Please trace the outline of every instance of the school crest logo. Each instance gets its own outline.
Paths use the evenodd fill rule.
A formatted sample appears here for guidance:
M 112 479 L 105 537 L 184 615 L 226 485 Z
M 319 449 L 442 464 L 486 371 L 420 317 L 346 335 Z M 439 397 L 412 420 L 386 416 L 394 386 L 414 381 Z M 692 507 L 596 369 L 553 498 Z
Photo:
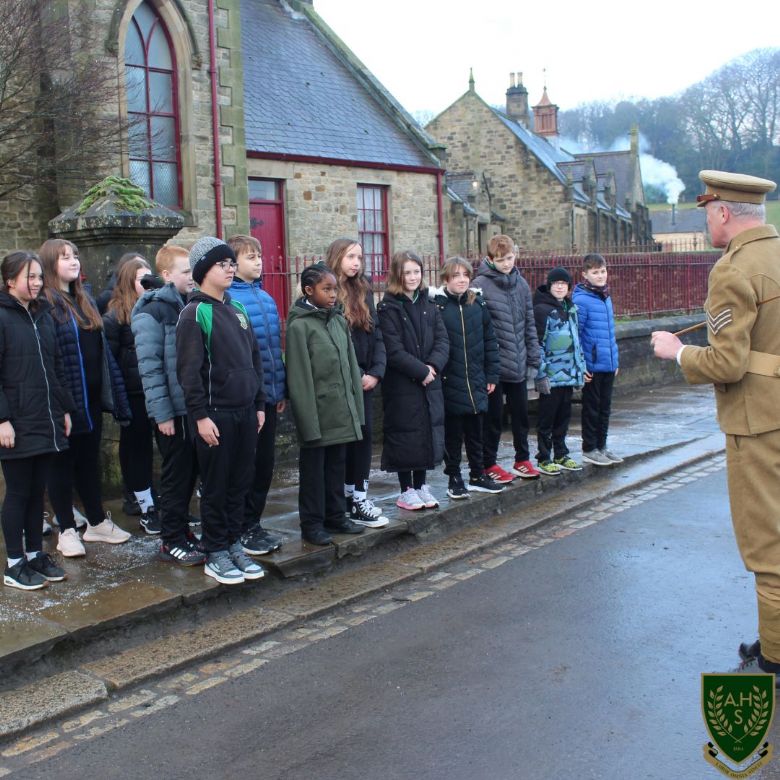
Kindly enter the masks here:
M 702 674 L 702 711 L 706 727 L 712 740 L 703 746 L 704 759 L 729 777 L 748 777 L 772 758 L 772 747 L 765 739 L 773 719 L 775 704 L 775 676 L 771 674 Z M 736 764 L 741 766 L 733 767 L 724 761 L 721 754 Z
M 243 329 L 248 329 L 248 324 L 247 320 L 245 316 L 242 311 L 236 311 L 236 315 Z

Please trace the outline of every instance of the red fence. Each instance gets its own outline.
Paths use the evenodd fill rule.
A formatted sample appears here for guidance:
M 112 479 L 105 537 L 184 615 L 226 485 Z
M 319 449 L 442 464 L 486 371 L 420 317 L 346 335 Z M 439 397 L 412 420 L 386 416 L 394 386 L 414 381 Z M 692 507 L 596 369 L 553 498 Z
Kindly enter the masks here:
M 672 313 L 686 313 L 700 309 L 706 296 L 707 280 L 710 269 L 721 254 L 716 252 L 643 252 L 639 253 L 603 253 L 607 261 L 610 288 L 616 316 L 652 317 Z M 577 283 L 581 278 L 582 255 L 549 252 L 545 253 L 520 253 L 517 264 L 532 290 L 545 283 L 548 270 L 557 266 L 565 267 Z M 264 286 L 277 300 L 282 318 L 286 318 L 290 303 L 300 294 L 299 283 L 300 275 L 305 267 L 322 259 L 318 256 L 304 256 L 286 259 L 287 273 L 270 273 L 264 275 Z M 425 256 L 424 261 L 424 276 L 429 286 L 439 286 L 439 261 L 437 256 Z M 374 278 L 374 288 L 378 298 L 384 293 L 386 273 Z M 480 258 L 472 258 L 473 264 L 478 265 Z M 285 263 L 269 264 L 284 268 Z

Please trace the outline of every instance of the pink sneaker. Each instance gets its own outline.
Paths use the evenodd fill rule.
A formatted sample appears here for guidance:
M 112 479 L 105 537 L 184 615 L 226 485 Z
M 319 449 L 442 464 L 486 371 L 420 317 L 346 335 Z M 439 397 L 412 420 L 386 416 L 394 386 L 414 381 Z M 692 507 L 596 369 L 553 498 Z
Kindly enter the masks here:
M 416 491 L 412 488 L 409 488 L 402 493 L 396 501 L 396 505 L 400 508 L 409 511 L 414 511 L 423 509 L 425 505 Z
M 536 479 L 540 477 L 540 473 L 533 465 L 530 461 L 526 460 L 527 461 L 521 461 L 515 462 L 511 472 L 523 478 L 528 479 Z

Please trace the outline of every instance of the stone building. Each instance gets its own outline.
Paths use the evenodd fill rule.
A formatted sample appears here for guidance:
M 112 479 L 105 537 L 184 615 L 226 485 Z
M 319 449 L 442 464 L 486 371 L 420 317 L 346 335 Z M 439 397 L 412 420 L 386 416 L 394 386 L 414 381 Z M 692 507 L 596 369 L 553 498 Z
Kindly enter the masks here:
M 459 200 L 449 197 L 448 222 L 449 253 L 481 254 L 489 236 L 502 231 L 514 237 L 522 248 L 531 250 L 580 251 L 598 248 L 604 250 L 650 241 L 650 224 L 642 190 L 637 144 L 633 142 L 630 151 L 604 155 L 572 155 L 560 146 L 557 121 L 558 107 L 550 100 L 545 86 L 541 100 L 529 111 L 528 93 L 522 82 L 522 74 L 511 74 L 504 111 L 490 106 L 477 94 L 472 75 L 467 91 L 426 126 L 426 130 L 447 147 L 443 159 L 447 169 L 447 184 Z
M 122 174 L 144 187 L 152 199 L 180 213 L 185 225 L 175 240 L 185 243 L 205 234 L 225 236 L 250 232 L 262 240 L 270 274 L 276 272 L 281 286 L 290 256 L 321 254 L 330 241 L 344 234 L 361 238 L 372 270 L 381 271 L 393 250 L 407 247 L 437 258 L 444 250 L 443 175 L 439 148 L 330 29 L 308 0 L 90 0 L 94 63 L 117 81 L 115 100 L 93 110 L 115 116 L 126 137 L 113 155 L 97 160 L 81 181 L 63 180 L 48 188 L 33 188 L 0 202 L 0 249 L 38 245 L 47 235 L 47 222 L 79 199 L 81 192 L 107 174 Z M 83 0 L 38 0 L 45 10 L 55 8 L 66 25 L 69 10 L 81 7 Z M 74 56 L 84 56 L 73 41 Z

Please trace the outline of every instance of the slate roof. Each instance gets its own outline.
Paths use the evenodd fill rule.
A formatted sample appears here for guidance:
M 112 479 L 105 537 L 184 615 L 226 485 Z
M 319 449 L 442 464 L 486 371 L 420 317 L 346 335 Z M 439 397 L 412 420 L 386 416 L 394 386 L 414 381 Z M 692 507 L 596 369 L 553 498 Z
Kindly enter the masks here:
M 461 197 L 449 186 L 445 186 L 445 192 L 448 198 L 453 202 L 462 204 L 465 213 L 474 216 L 478 216 L 478 211 L 471 206 L 468 202 Z
M 626 198 L 633 198 L 634 167 L 630 150 L 623 151 L 588 153 L 577 153 L 576 158 L 592 160 L 597 174 L 614 173 L 615 181 L 617 202 L 622 205 L 626 203 Z
M 246 149 L 250 151 L 299 156 L 308 156 L 407 166 L 438 167 L 436 160 L 413 134 L 399 125 L 332 46 L 306 16 L 283 8 L 279 0 L 241 0 L 241 13 Z M 397 111 L 406 113 L 385 91 L 383 96 Z M 369 73 L 365 77 L 382 89 Z
M 700 208 L 690 208 L 688 209 L 676 209 L 675 224 L 672 224 L 672 210 L 660 211 L 651 212 L 652 234 L 705 232 L 706 226 L 706 217 L 705 210 Z

